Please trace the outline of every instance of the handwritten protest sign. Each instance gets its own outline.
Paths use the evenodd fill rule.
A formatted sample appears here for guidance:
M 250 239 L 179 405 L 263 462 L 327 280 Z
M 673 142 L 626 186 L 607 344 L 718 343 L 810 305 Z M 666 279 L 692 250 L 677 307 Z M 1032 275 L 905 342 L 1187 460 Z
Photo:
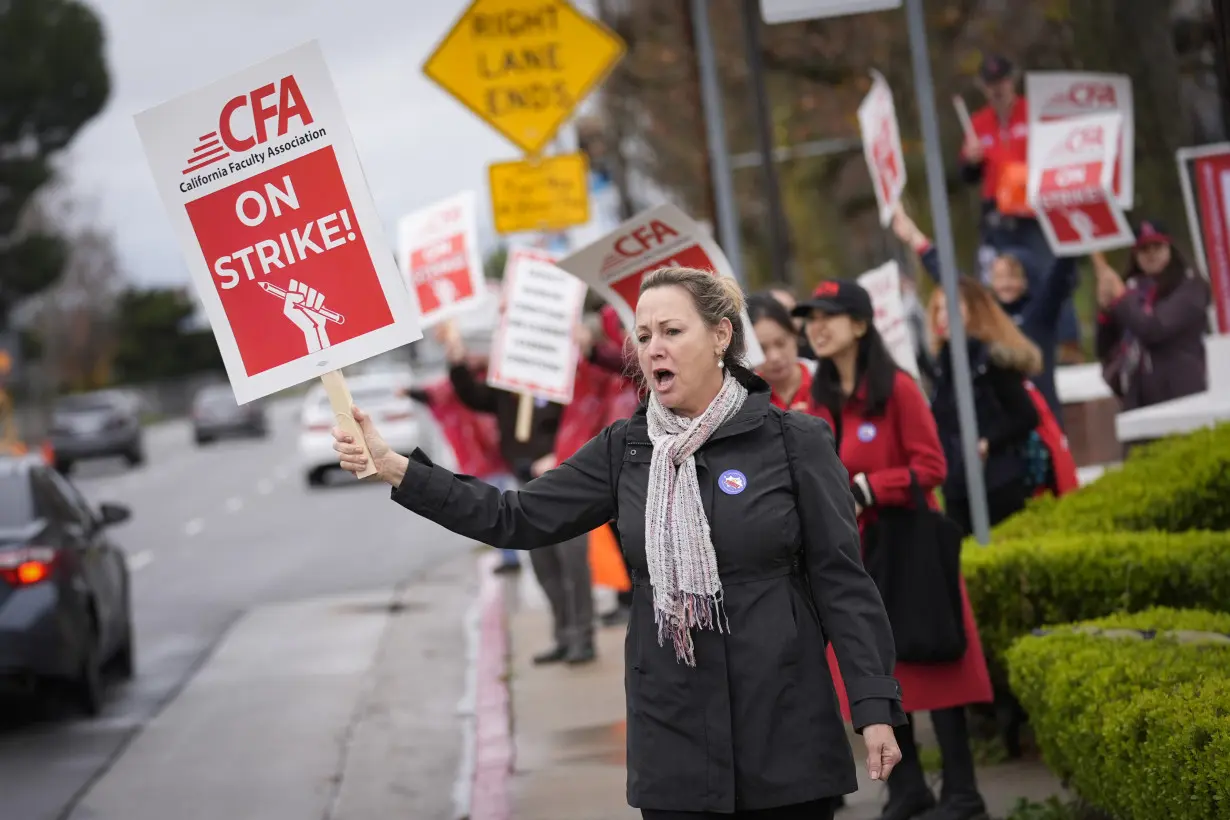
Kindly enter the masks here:
M 874 313 L 874 323 L 876 328 L 897 364 L 917 379 L 919 375 L 916 352 L 908 324 L 904 301 L 901 295 L 900 273 L 896 261 L 890 261 L 859 276 L 857 281 L 871 296 Z
M 574 330 L 580 321 L 586 289 L 585 283 L 554 265 L 552 255 L 540 251 L 518 248 L 510 251 L 505 271 L 506 306 L 494 337 L 487 380 L 491 386 L 566 405 L 572 400 L 579 351 Z

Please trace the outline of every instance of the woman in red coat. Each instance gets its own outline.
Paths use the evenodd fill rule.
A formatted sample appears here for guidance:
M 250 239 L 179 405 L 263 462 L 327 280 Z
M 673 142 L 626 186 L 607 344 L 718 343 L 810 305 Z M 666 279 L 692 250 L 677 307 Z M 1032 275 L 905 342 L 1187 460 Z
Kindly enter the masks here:
M 939 508 L 933 491 L 945 480 L 946 465 L 933 416 L 919 387 L 910 376 L 897 367 L 874 326 L 872 301 L 865 290 L 851 281 L 822 282 L 810 300 L 795 307 L 794 315 L 806 317 L 805 333 L 820 362 L 811 389 L 811 413 L 825 419 L 833 427 L 840 457 L 851 477 L 861 529 L 875 519 L 877 507 L 910 505 L 911 469 L 935 510 Z M 943 757 L 943 792 L 938 806 L 924 778 L 911 724 L 898 732 L 903 758 L 888 780 L 889 798 L 882 820 L 969 820 L 986 817 L 985 806 L 977 788 L 965 716 L 966 705 L 992 701 L 992 687 L 963 580 L 961 586 L 967 647 L 963 658 L 949 663 L 923 664 L 898 662 L 893 673 L 901 685 L 906 712 L 930 711 Z M 829 661 L 847 719 L 850 711 L 830 648 Z

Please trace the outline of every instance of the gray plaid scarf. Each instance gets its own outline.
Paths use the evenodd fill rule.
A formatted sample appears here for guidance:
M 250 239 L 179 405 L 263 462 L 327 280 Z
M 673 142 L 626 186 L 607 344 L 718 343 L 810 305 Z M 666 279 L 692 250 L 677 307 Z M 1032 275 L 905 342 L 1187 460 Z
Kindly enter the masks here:
M 682 418 L 662 405 L 656 394 L 651 395 L 647 409 L 648 431 L 653 446 L 646 509 L 646 552 L 660 646 L 669 635 L 678 659 L 695 667 L 694 649 L 690 631 L 691 627 L 722 630 L 725 619 L 721 582 L 707 519 L 702 505 L 694 455 L 710 436 L 741 409 L 749 392 L 728 372 L 720 391 L 703 414 L 694 419 Z

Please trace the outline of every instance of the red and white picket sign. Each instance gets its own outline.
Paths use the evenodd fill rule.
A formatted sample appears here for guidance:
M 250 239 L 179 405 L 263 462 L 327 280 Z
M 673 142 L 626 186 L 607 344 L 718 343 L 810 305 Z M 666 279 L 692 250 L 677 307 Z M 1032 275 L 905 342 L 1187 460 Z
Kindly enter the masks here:
M 1032 143 L 1038 125 L 1102 114 L 1118 113 L 1121 118 L 1119 137 L 1115 144 L 1112 190 L 1119 207 L 1126 212 L 1132 210 L 1134 198 L 1134 106 L 1131 79 L 1126 75 L 1116 74 L 1061 72 L 1029 72 L 1024 79 L 1029 110 L 1030 138 Z
M 718 276 L 734 277 L 733 268 L 709 233 L 677 207 L 668 203 L 651 208 L 626 221 L 613 231 L 558 262 L 558 266 L 581 279 L 616 309 L 625 328 L 631 331 L 635 326 L 635 310 L 642 280 L 646 274 L 663 267 L 689 267 L 708 271 Z M 750 367 L 758 367 L 765 360 L 745 311 L 744 318 Z
M 1132 231 L 1112 191 L 1115 156 L 1119 142 L 1120 114 L 1114 113 L 1036 124 L 1032 130 L 1029 147 L 1029 200 L 1052 250 L 1059 256 L 1073 256 L 1130 245 L 1133 241 Z
M 135 116 L 136 124 L 154 177 L 221 352 L 237 400 L 244 403 L 421 339 L 418 317 L 387 242 L 319 45 L 313 41 Z
M 1207 275 L 1212 289 L 1215 324 L 1222 334 L 1230 333 L 1230 142 L 1181 149 L 1176 153 L 1193 249 L 1201 269 Z
M 423 327 L 429 327 L 469 309 L 483 294 L 483 267 L 477 236 L 475 194 L 471 191 L 465 191 L 403 217 L 398 224 L 398 249 L 399 263 L 418 306 Z
M 906 167 L 891 89 L 882 75 L 872 70 L 873 83 L 857 112 L 865 157 L 873 183 L 882 225 L 890 225 L 895 207 L 900 200 L 906 185 Z

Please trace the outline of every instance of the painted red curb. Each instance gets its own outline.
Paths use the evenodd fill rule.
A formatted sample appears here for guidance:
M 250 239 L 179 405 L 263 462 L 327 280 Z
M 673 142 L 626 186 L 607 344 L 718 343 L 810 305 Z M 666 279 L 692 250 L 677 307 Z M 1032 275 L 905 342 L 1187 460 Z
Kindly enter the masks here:
M 479 559 L 480 586 L 479 591 L 479 639 L 477 657 L 475 720 L 475 765 L 469 816 L 470 820 L 512 820 L 509 784 L 514 762 L 514 743 L 511 730 L 511 699 L 507 681 L 509 640 L 505 614 L 503 584 L 493 572 L 497 559 L 493 554 Z

